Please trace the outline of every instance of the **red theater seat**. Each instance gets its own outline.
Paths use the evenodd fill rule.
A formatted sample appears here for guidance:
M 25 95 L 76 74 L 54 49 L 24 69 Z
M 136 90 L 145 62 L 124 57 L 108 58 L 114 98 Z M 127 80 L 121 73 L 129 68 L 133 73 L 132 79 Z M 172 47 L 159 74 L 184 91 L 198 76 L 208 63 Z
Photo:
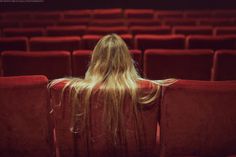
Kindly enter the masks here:
M 150 9 L 125 9 L 124 12 L 124 16 L 127 18 L 147 18 L 149 19 L 154 18 L 154 10 Z
M 0 127 L 1 131 L 0 150 L 0 157 L 10 157 L 14 156 L 21 157 L 53 157 L 55 153 L 53 149 L 53 136 L 52 132 L 53 127 L 50 115 L 49 96 L 47 87 L 48 81 L 45 76 L 21 76 L 17 77 L 0 77 L 0 102 L 1 106 L 0 115 Z
M 35 20 L 37 19 L 30 21 L 23 21 L 22 20 L 21 25 L 23 28 L 28 27 L 38 27 L 36 28 L 40 27 L 44 27 L 44 28 L 49 26 L 53 26 L 57 24 L 56 23 L 54 20 Z
M 153 34 L 157 35 L 160 34 L 158 35 L 162 34 L 160 35 L 167 34 L 171 34 L 171 27 L 167 26 L 132 26 L 131 25 L 130 30 L 133 35 L 140 34 L 149 34 L 149 35 Z
M 28 41 L 26 37 L 3 37 L 1 38 L 0 39 L 0 52 L 6 50 L 21 50 L 26 51 L 28 46 Z
M 89 65 L 90 58 L 92 51 L 93 50 L 76 50 L 78 51 L 74 51 L 72 57 L 72 68 L 73 76 L 75 76 L 84 77 L 86 72 Z M 140 50 L 130 50 L 130 52 L 134 60 L 134 63 L 138 71 L 142 74 L 142 68 L 141 70 L 142 62 L 142 54 Z
M 187 18 L 182 19 L 174 18 L 168 18 L 167 20 L 167 18 L 162 21 L 164 21 L 164 25 L 173 26 L 195 26 L 197 25 L 197 21 L 196 20 L 191 18 L 187 19 Z
M 144 54 L 144 76 L 145 76 L 150 79 L 159 79 L 176 78 L 181 79 L 202 80 L 210 80 L 211 78 L 211 71 L 213 63 L 213 51 L 209 50 L 157 50 L 153 50 L 149 49 L 151 50 L 146 50 Z
M 162 24 L 160 20 L 156 19 L 127 19 L 126 22 L 128 26 L 158 26 Z
M 62 16 L 60 12 L 50 11 L 39 11 L 41 12 L 36 12 L 31 15 L 34 17 L 31 17 L 35 20 L 58 20 L 62 18 Z
M 5 20 L 18 20 L 16 21 L 25 20 L 30 20 L 31 18 L 31 13 L 26 11 L 15 11 L 11 12 L 8 12 L 2 13 L 2 19 Z
M 84 34 L 87 28 L 88 27 L 84 26 L 80 25 L 82 26 L 55 26 L 47 27 L 46 30 L 46 34 L 49 36 L 80 36 Z
M 213 17 L 213 12 L 212 11 L 202 10 L 198 10 L 194 11 L 186 11 L 185 13 L 185 17 L 188 18 L 207 18 L 205 17 L 209 18 Z
M 162 19 L 169 18 L 178 18 L 179 19 L 184 17 L 184 12 L 180 11 L 168 10 L 159 10 L 155 12 L 155 17 L 158 18 Z
M 82 38 L 82 49 L 89 50 L 93 49 L 99 40 L 102 36 L 100 35 L 84 35 Z M 122 34 L 120 35 L 121 37 L 126 43 L 129 48 L 133 48 L 134 46 L 133 39 L 132 35 L 128 34 Z
M 234 49 L 235 47 L 235 40 L 233 36 L 232 37 L 226 36 L 211 36 L 197 35 L 187 36 L 187 48 L 192 49 L 211 49 L 215 50 L 222 49 Z
M 91 34 L 104 35 L 112 33 L 121 34 L 125 34 L 129 33 L 128 27 L 124 26 L 120 26 L 116 27 L 115 26 L 113 27 L 88 27 L 87 32 L 86 30 L 86 34 Z
M 173 28 L 173 33 L 176 34 L 191 35 L 213 35 L 213 28 L 210 26 L 177 26 Z
M 236 80 L 236 73 L 235 69 L 236 65 L 236 50 L 218 50 L 220 51 L 216 51 L 214 59 L 214 66 L 213 79 L 216 80 Z
M 20 25 L 18 21 L 10 20 L 0 20 L 0 28 L 15 28 L 20 27 Z
M 103 19 L 105 18 L 110 19 L 123 18 L 122 11 L 123 10 L 119 8 L 115 8 L 113 9 L 97 9 L 93 10 L 93 18 L 97 19 L 101 18 Z
M 227 19 L 232 18 L 236 18 L 236 11 L 234 10 L 216 10 L 213 12 L 213 16 L 220 18 L 229 18 Z
M 199 24 L 202 25 L 206 25 L 210 26 L 208 25 L 213 26 L 234 26 L 235 24 L 233 20 L 229 19 L 221 18 L 223 19 L 217 18 L 215 19 L 203 19 L 199 21 Z
M 71 74 L 70 53 L 71 52 L 63 51 L 58 51 L 36 52 L 28 52 L 10 51 L 6 51 L 2 53 L 3 75 L 6 76 L 28 75 L 44 75 L 48 77 L 50 79 L 54 79 L 72 75 Z
M 4 31 L 3 32 L 4 36 L 8 37 L 12 37 L 23 36 L 27 37 L 42 36 L 44 35 L 44 29 L 40 28 L 7 28 L 2 30 Z
M 83 157 L 88 156 L 86 151 L 87 147 L 83 142 L 82 138 L 78 134 L 74 134 L 68 129 L 71 128 L 71 105 L 69 102 L 67 89 L 62 102 L 59 106 L 61 93 L 66 81 L 58 84 L 51 88 L 51 95 L 52 105 L 54 109 L 55 114 L 55 126 L 57 134 L 56 134 L 60 152 L 60 156 L 63 157 L 74 156 L 75 153 L 78 156 Z M 158 108 L 159 100 L 156 100 L 152 105 L 148 105 L 148 107 L 143 110 L 138 110 L 138 115 L 142 114 L 143 122 L 144 125 L 142 129 L 146 133 L 145 135 L 147 140 L 144 148 L 146 149 L 145 154 L 139 154 L 138 146 L 135 143 L 135 131 L 128 131 L 127 138 L 127 146 L 128 144 L 127 153 L 128 153 L 127 157 L 145 156 L 150 157 L 154 156 L 153 153 L 156 147 L 156 136 L 159 112 L 158 113 Z M 89 152 L 90 157 L 108 157 L 107 147 L 106 143 L 106 134 L 102 134 L 104 131 L 102 117 L 104 109 L 101 103 L 102 97 L 98 96 L 94 91 L 91 98 L 91 112 L 93 113 L 91 117 L 91 124 L 96 130 L 92 129 L 93 138 L 95 142 Z M 138 84 L 140 93 L 148 93 L 152 88 L 152 84 L 148 81 L 139 81 Z M 131 118 L 127 119 L 126 113 L 124 119 L 128 130 L 134 130 L 134 126 L 133 122 L 136 121 Z M 132 113 L 128 110 L 130 102 L 127 98 L 124 105 L 127 115 L 132 115 Z M 115 154 L 110 148 L 109 150 L 111 155 Z M 118 156 L 121 154 L 116 150 L 116 155 Z M 102 107 L 96 107 L 98 103 L 98 105 Z M 98 88 L 97 91 L 102 89 Z
M 214 31 L 215 31 L 215 35 L 236 35 L 236 26 L 232 27 L 216 27 Z
M 64 18 L 65 19 L 71 19 L 86 18 L 90 18 L 92 13 L 92 10 L 68 10 L 63 12 Z
M 33 51 L 56 50 L 63 50 L 72 51 L 80 48 L 80 37 L 32 37 L 29 42 L 30 50 Z
M 182 35 L 136 35 L 135 38 L 135 47 L 136 49 L 140 49 L 142 50 L 155 48 L 162 49 L 184 49 L 185 47 L 185 37 Z
M 221 82 L 181 80 L 170 86 L 164 87 L 161 108 L 161 154 L 168 157 L 175 156 L 222 156 L 220 157 L 232 156 L 236 154 L 236 136 L 235 132 L 236 128 L 236 113 L 235 115 L 236 108 L 236 82 Z
M 111 19 L 94 19 L 92 20 L 91 20 L 89 25 L 92 26 L 100 26 L 104 27 L 105 26 L 109 27 L 120 26 L 125 26 L 125 22 L 124 19 L 115 19 L 117 20 Z
M 76 19 L 64 19 L 57 22 L 58 25 L 61 26 L 71 26 L 76 25 L 74 26 L 83 25 L 87 26 L 89 24 L 90 20 L 89 18 L 80 18 Z

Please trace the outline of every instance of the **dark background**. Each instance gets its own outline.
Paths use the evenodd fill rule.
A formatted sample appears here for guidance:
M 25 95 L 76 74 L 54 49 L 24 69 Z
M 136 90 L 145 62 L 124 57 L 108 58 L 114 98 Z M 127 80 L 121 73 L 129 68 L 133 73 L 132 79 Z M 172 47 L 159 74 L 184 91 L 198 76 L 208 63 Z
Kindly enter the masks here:
M 45 0 L 42 2 L 0 2 L 0 7 L 1 11 L 18 10 L 55 10 L 78 9 L 85 9 L 106 8 L 142 8 L 165 9 L 183 10 L 204 9 L 236 9 L 236 0 Z M 11 1 L 15 1 L 13 0 L 8 0 Z

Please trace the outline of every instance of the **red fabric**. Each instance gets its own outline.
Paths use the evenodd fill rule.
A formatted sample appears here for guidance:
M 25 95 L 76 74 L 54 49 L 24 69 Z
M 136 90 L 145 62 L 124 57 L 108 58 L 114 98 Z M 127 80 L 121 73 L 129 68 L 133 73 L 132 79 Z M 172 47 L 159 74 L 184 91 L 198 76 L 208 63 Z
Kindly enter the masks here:
M 162 24 L 160 20 L 158 19 L 127 19 L 126 21 L 128 26 L 160 26 Z
M 74 51 L 72 55 L 72 68 L 73 76 L 78 76 L 83 78 L 84 77 L 89 65 L 90 58 L 92 51 L 93 50 L 76 50 L 78 51 Z M 142 54 L 140 50 L 130 50 L 130 52 L 133 58 L 135 63 L 134 63 L 137 69 L 142 76 Z
M 186 11 L 185 13 L 185 17 L 188 18 L 207 18 L 205 17 L 209 18 L 213 16 L 212 13 L 212 11 L 205 10 L 203 11 L 204 10 L 198 11 L 199 10 L 195 11 L 191 10 L 192 11 Z
M 223 19 L 218 18 L 214 19 L 205 18 L 201 20 L 199 20 L 199 24 L 202 25 L 218 26 L 234 26 L 235 24 L 233 20 L 229 19 L 221 18 Z
M 66 157 L 71 156 L 74 154 L 79 154 L 81 157 L 86 156 L 86 145 L 82 144 L 82 142 L 79 135 L 75 136 L 69 130 L 71 122 L 71 106 L 68 102 L 67 94 L 64 95 L 64 100 L 62 104 L 58 106 L 58 104 L 62 90 L 66 82 L 60 83 L 55 86 L 51 89 L 51 98 L 54 108 L 55 121 L 56 123 L 55 125 L 57 133 L 57 138 L 61 157 Z M 93 150 L 90 151 L 90 156 L 102 157 L 106 157 L 112 154 L 114 152 L 107 152 L 106 148 L 109 147 L 105 144 L 106 142 L 106 138 L 104 134 L 102 118 L 103 107 L 101 103 L 99 103 L 101 99 L 97 94 L 97 92 L 94 92 L 91 99 L 92 103 L 91 110 L 92 114 L 91 118 L 92 118 L 91 124 L 92 128 L 92 132 L 94 140 L 93 145 Z M 158 100 L 154 104 L 142 112 L 143 115 L 144 127 L 146 131 L 147 143 L 146 147 L 149 151 L 144 155 L 148 157 L 152 157 L 154 152 L 156 148 L 156 132 L 158 116 L 158 105 L 159 103 Z M 138 147 L 134 143 L 134 132 L 130 131 L 127 138 L 128 146 L 128 156 L 132 157 L 136 157 L 138 153 L 137 152 Z M 152 84 L 148 81 L 138 81 L 139 86 L 139 90 L 140 94 L 147 92 L 152 89 Z M 131 116 L 125 116 L 125 120 L 127 124 L 127 129 L 133 130 L 133 121 Z M 127 115 L 129 115 L 129 100 L 127 97 L 126 102 L 126 109 Z
M 7 28 L 3 30 L 3 32 L 4 36 L 9 37 L 23 36 L 27 37 L 42 36 L 44 35 L 44 30 L 41 28 Z
M 236 27 L 234 26 L 232 27 L 216 27 L 215 30 L 215 34 L 218 35 L 233 35 L 231 34 L 236 35 Z
M 209 26 L 177 26 L 173 28 L 173 33 L 176 34 L 191 35 L 213 35 L 213 28 Z
M 0 24 L 0 28 L 12 28 L 19 27 L 19 23 L 17 21 L 7 20 L 1 20 Z
M 122 9 L 118 8 L 113 8 L 115 9 L 94 9 L 93 12 L 93 18 L 108 18 L 112 19 L 117 18 L 122 18 Z
M 0 77 L 0 105 L 1 103 L 0 118 L 1 123 L 0 127 L 1 131 L 0 144 L 0 156 L 3 157 L 23 156 L 26 157 L 52 157 L 54 153 L 53 147 L 52 124 L 50 118 L 50 114 L 49 97 L 48 93 L 47 86 L 48 81 L 46 77 L 42 76 L 21 76 L 19 77 Z
M 157 34 L 155 35 L 162 34 L 160 35 L 165 34 L 171 34 L 171 27 L 167 26 L 131 26 L 130 28 L 130 32 L 131 31 L 133 35 L 140 34 Z
M 53 20 L 40 20 L 34 19 L 36 20 L 31 20 L 23 21 L 22 20 L 21 25 L 23 28 L 28 27 L 38 27 L 36 28 L 40 27 L 43 27 L 52 26 L 56 24 L 57 23 Z
M 25 20 L 25 19 L 29 20 L 31 18 L 30 16 L 30 12 L 26 11 L 13 11 L 15 12 L 8 11 L 10 12 L 6 12 L 2 13 L 2 18 L 5 20 Z
M 68 76 L 72 75 L 71 74 L 71 67 L 70 56 L 70 52 L 62 51 L 58 51 L 52 52 L 54 51 L 42 52 L 24 52 L 10 51 L 8 52 L 3 52 L 2 56 L 3 72 L 4 76 L 28 75 L 46 75 L 49 79 L 53 79 Z
M 3 37 L 1 38 L 0 39 L 0 53 L 1 51 L 10 50 L 21 50 L 25 51 L 27 50 L 28 42 L 27 38 L 25 37 Z
M 128 18 L 154 18 L 154 10 L 150 9 L 125 9 L 124 14 L 125 17 Z
M 236 113 L 235 115 L 236 107 L 236 82 L 224 82 L 196 81 L 181 80 L 170 86 L 164 87 L 161 108 L 161 156 L 171 157 L 176 156 L 226 156 L 236 154 L 236 136 L 235 132 L 236 128 Z
M 195 26 L 197 25 L 196 20 L 195 20 L 191 18 L 187 19 L 187 18 L 180 19 L 172 18 L 166 18 L 164 19 L 164 23 L 165 25 L 174 26 Z
M 88 25 L 90 21 L 90 19 L 88 18 L 81 18 L 75 19 L 77 18 L 73 19 L 74 18 L 70 19 L 69 18 L 67 19 L 63 19 L 57 22 L 59 23 L 56 23 L 60 26 L 72 26 L 76 25 L 74 26 L 83 25 Z
M 84 34 L 87 28 L 88 27 L 84 26 L 80 25 L 82 26 L 55 26 L 47 27 L 46 32 L 48 36 L 80 36 Z
M 35 37 L 31 38 L 29 42 L 30 50 L 33 51 L 39 51 L 56 50 L 61 50 L 72 51 L 80 48 L 80 37 L 68 37 L 64 36 L 66 37 Z
M 222 49 L 234 49 L 234 45 L 235 39 L 232 38 L 234 37 L 224 36 L 212 36 L 196 35 L 192 35 L 187 37 L 187 48 L 192 49 L 211 49 L 215 50 Z
M 156 16 L 156 18 L 164 19 L 165 18 L 183 18 L 184 17 L 184 13 L 181 11 L 167 10 L 159 10 L 155 12 Z
M 114 19 L 116 20 L 112 19 L 94 19 L 90 21 L 90 26 L 100 27 L 109 26 L 113 27 L 116 26 L 120 26 L 118 27 L 122 26 L 125 26 L 125 22 L 124 19 Z
M 91 16 L 92 10 L 66 10 L 68 11 L 64 11 L 63 14 L 64 19 L 70 19 L 85 18 L 90 18 Z
M 140 49 L 142 50 L 155 48 L 162 49 L 184 49 L 185 47 L 185 37 L 182 35 L 136 35 L 135 38 L 135 47 L 136 49 Z
M 121 34 L 125 34 L 129 33 L 128 27 L 124 26 L 112 27 L 91 27 L 93 26 L 89 27 L 88 28 L 86 32 L 86 34 L 91 34 L 104 35 L 112 33 Z
M 55 21 L 60 19 L 61 17 L 62 19 L 61 13 L 58 11 L 40 11 L 38 12 L 34 12 L 33 14 L 31 13 L 33 19 L 38 20 L 55 20 Z
M 214 70 L 213 75 L 214 80 L 236 80 L 236 72 L 234 67 L 236 67 L 236 50 L 219 50 L 221 51 L 216 51 L 214 59 Z
M 149 49 L 151 50 L 146 50 L 144 53 L 144 76 L 150 79 L 158 79 L 177 78 L 181 79 L 204 80 L 210 80 L 211 78 L 211 71 L 213 63 L 213 51 L 209 50 L 169 50 L 165 49 L 161 50 L 153 50 Z

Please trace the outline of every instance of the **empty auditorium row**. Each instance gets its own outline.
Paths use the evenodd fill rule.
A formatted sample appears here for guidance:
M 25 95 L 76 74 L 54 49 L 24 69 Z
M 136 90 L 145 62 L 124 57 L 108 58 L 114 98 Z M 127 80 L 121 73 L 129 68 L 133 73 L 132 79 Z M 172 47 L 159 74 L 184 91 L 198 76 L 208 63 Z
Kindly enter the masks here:
M 211 49 L 215 50 L 222 49 L 236 49 L 236 35 L 222 35 L 218 36 L 202 35 L 191 35 L 187 36 L 181 35 L 142 35 L 140 34 L 133 36 L 130 34 L 122 34 L 120 35 L 126 43 L 130 49 L 138 49 L 142 50 L 155 48 L 153 49 Z M 93 49 L 95 45 L 99 40 L 103 36 L 99 35 L 85 35 L 81 37 L 77 36 L 71 36 L 49 37 L 34 37 L 30 38 L 24 37 L 4 37 L 0 38 L 0 52 L 7 50 L 39 51 L 52 50 L 62 50 L 71 51 L 81 49 Z
M 236 128 L 235 120 L 236 116 L 235 112 L 236 108 L 236 81 L 206 81 L 180 80 L 173 84 L 162 88 L 162 94 L 159 112 L 155 112 L 160 118 L 160 134 L 158 135 L 153 131 L 153 144 L 150 150 L 156 153 L 155 157 L 191 156 L 200 157 L 206 156 L 229 157 L 235 157 L 236 153 L 236 136 L 235 132 Z M 0 112 L 1 128 L 0 153 L 1 157 L 69 157 L 75 156 L 82 152 L 81 145 L 79 145 L 80 137 L 70 131 L 71 117 L 71 106 L 64 103 L 58 104 L 62 89 L 65 83 L 61 83 L 54 87 L 49 91 L 47 87 L 48 83 L 48 79 L 44 76 L 19 76 L 15 77 L 0 77 L 0 100 L 1 108 Z M 151 130 L 156 130 L 156 125 L 151 125 L 152 117 L 147 115 L 144 120 Z M 99 153 L 94 152 L 90 152 L 91 157 L 96 157 Z M 99 137 L 94 142 L 99 144 Z M 159 136 L 160 140 L 156 140 L 155 136 Z M 96 109 L 101 111 L 101 108 Z
M 176 78 L 180 79 L 203 80 L 236 80 L 236 73 L 235 69 L 236 65 L 236 50 L 220 50 L 216 51 L 205 49 L 191 50 L 149 49 L 143 52 L 140 50 L 130 50 L 131 55 L 133 56 L 135 66 L 141 75 L 149 79 L 159 79 Z M 34 51 L 30 52 L 22 51 L 4 51 L 1 56 L 2 64 L 2 72 L 3 76 L 31 75 L 36 74 L 46 75 L 49 79 L 53 79 L 62 77 L 77 76 L 82 77 L 84 76 L 89 64 L 90 56 L 92 52 L 91 50 L 77 50 L 72 52 L 66 51 Z
M 22 37 L 22 36 L 30 38 L 30 37 L 49 36 L 47 37 L 54 36 L 75 36 L 92 35 L 104 35 L 109 33 L 126 34 L 130 34 L 135 35 L 139 34 L 168 35 L 179 35 L 177 34 L 186 35 L 210 35 L 214 36 L 225 35 L 236 35 L 236 26 L 218 26 L 216 27 L 210 26 L 161 26 L 149 25 L 144 23 L 138 22 L 130 27 L 126 26 L 118 26 L 116 25 L 108 27 L 102 26 L 90 26 L 88 27 L 84 25 L 60 26 L 48 26 L 45 28 L 36 27 L 18 28 L 4 28 L 0 32 L 1 37 Z M 106 24 L 102 21 L 101 23 Z

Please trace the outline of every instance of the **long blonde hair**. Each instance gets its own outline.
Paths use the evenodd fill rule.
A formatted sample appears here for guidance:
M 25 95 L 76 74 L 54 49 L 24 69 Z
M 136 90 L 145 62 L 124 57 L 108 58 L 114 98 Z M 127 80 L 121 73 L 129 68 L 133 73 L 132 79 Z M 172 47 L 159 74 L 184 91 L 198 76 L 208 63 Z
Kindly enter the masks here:
M 134 122 L 136 127 L 136 133 L 137 139 L 139 138 L 142 131 L 142 119 L 138 114 L 138 110 L 140 109 L 140 105 L 150 104 L 158 97 L 160 89 L 158 84 L 152 84 L 153 86 L 149 92 L 144 95 L 138 95 L 138 81 L 142 79 L 137 72 L 134 66 L 132 58 L 124 41 L 116 34 L 110 34 L 101 38 L 95 47 L 92 54 L 90 63 L 84 79 L 74 78 L 69 79 L 64 89 L 69 89 L 73 107 L 72 120 L 72 131 L 76 133 L 78 132 L 84 136 L 89 147 L 91 138 L 90 113 L 91 102 L 90 100 L 94 89 L 99 88 L 100 93 L 102 96 L 102 104 L 104 109 L 104 113 L 106 129 L 106 133 L 109 137 L 111 146 L 115 149 L 126 149 L 122 147 L 126 145 L 126 135 L 125 126 L 123 118 L 123 111 L 125 99 L 128 97 L 132 110 L 132 114 L 134 118 Z M 140 147 L 144 144 L 140 138 L 138 141 Z

